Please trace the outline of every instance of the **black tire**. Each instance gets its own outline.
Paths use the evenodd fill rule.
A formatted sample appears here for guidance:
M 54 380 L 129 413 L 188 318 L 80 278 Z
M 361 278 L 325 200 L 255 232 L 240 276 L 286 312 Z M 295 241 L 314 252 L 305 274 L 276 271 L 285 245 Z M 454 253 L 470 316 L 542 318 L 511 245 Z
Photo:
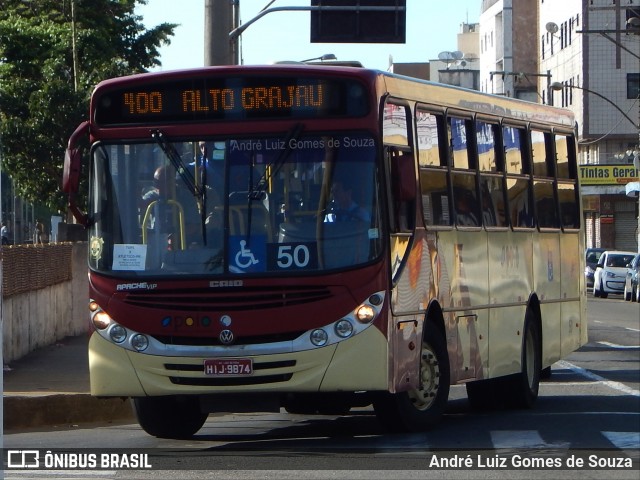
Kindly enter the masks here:
M 147 434 L 161 438 L 180 439 L 190 438 L 202 428 L 209 414 L 201 412 L 198 397 L 164 397 L 138 397 L 132 399 L 133 406 L 138 422 Z
M 388 393 L 380 393 L 373 401 L 374 410 L 379 421 L 386 429 L 396 432 L 415 432 L 427 430 L 437 423 L 447 406 L 450 384 L 450 367 L 445 336 L 435 324 L 427 322 L 421 349 L 420 375 L 421 384 L 419 389 L 402 392 L 394 394 Z
M 632 299 L 632 291 L 627 291 L 626 284 L 623 293 L 624 301 L 631 301 Z
M 548 380 L 551 378 L 552 374 L 551 366 L 550 366 L 541 370 L 540 375 L 540 379 L 543 380 Z
M 525 408 L 532 408 L 537 400 L 540 380 L 542 351 L 541 344 L 541 336 L 538 324 L 533 313 L 528 309 L 525 318 L 523 332 L 521 362 L 521 372 L 513 377 L 512 381 L 514 406 Z
M 604 292 L 603 288 L 602 287 L 602 280 L 601 280 L 599 285 L 598 294 L 599 294 L 598 296 L 605 299 L 608 297 L 608 293 Z

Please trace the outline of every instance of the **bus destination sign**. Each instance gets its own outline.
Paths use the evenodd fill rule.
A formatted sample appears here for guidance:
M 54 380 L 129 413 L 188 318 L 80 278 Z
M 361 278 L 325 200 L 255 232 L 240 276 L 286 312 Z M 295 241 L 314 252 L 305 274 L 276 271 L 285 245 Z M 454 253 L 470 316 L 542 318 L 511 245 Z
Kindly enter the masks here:
M 340 79 L 308 78 L 254 78 L 217 78 L 176 80 L 164 83 L 137 84 L 129 86 L 125 84 L 95 96 L 95 123 L 104 126 L 159 123 L 287 118 L 307 118 L 319 115 L 333 117 L 356 117 L 368 114 L 365 90 L 361 83 L 350 80 Z

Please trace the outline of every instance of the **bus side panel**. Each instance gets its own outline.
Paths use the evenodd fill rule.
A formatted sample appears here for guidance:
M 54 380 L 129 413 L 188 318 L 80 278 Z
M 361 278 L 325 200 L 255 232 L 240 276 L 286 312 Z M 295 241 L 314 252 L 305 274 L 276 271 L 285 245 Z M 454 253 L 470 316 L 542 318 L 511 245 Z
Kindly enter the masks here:
M 491 310 L 489 325 L 489 378 L 517 373 L 520 371 L 522 339 L 521 335 L 528 298 L 524 292 L 531 292 L 533 288 L 532 233 L 527 232 L 498 232 L 489 234 L 489 285 Z
M 561 253 L 566 251 L 561 249 L 560 233 L 540 233 L 538 242 L 534 250 L 535 285 L 533 290 L 537 295 L 540 302 L 541 319 L 543 339 L 542 364 L 548 366 L 554 363 L 550 360 L 559 358 L 561 337 L 562 319 L 562 313 L 561 280 L 562 276 L 560 259 Z
M 487 308 L 473 309 L 473 306 L 487 306 L 489 297 L 488 280 L 487 233 L 483 231 L 457 231 L 453 249 L 451 290 L 452 288 L 452 305 L 456 311 L 455 316 L 455 325 L 458 351 L 456 358 L 456 366 L 452 362 L 451 376 L 453 381 L 459 382 L 465 380 L 480 379 L 484 378 L 485 370 L 488 366 L 488 312 Z
M 582 312 L 583 303 L 582 299 L 584 290 L 584 267 L 582 261 L 584 250 L 580 242 L 581 236 L 578 232 L 574 234 L 568 232 L 561 236 L 561 243 L 560 247 L 562 252 L 561 275 L 562 297 L 568 301 L 562 304 L 561 345 L 559 356 L 553 359 L 549 365 L 579 348 L 582 343 L 582 330 L 587 328 L 582 325 L 581 318 L 586 319 L 586 312 Z

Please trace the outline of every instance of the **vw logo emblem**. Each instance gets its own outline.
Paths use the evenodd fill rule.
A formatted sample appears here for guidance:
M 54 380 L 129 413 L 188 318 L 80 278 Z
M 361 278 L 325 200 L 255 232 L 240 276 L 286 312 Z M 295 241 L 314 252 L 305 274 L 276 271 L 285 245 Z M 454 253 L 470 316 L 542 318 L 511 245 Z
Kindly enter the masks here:
M 234 336 L 232 331 L 227 329 L 220 331 L 219 339 L 221 343 L 226 345 L 231 344 L 234 340 Z

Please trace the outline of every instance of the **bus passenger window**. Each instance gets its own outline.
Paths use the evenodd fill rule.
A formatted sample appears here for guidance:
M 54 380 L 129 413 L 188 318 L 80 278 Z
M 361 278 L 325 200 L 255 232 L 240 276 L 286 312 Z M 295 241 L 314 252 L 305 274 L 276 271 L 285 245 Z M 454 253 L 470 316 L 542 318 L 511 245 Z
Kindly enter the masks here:
M 521 177 L 511 178 L 507 177 L 507 193 L 511 223 L 514 227 L 525 228 L 531 228 L 535 225 L 534 221 L 533 208 L 529 200 L 529 182 L 527 178 Z
M 495 172 L 500 171 L 498 164 L 494 131 L 497 129 L 497 125 L 481 121 L 476 121 L 476 139 L 478 154 L 478 162 L 479 170 L 485 172 Z
M 424 221 L 427 226 L 448 226 L 452 224 L 452 218 L 450 214 L 448 188 L 446 171 L 444 169 L 420 168 L 420 184 Z
M 580 224 L 579 205 L 576 193 L 576 187 L 575 183 L 563 183 L 559 181 L 557 187 L 560 206 L 562 228 L 569 229 L 579 228 Z
M 533 175 L 539 177 L 553 177 L 553 163 L 551 145 L 546 140 L 546 136 L 544 132 L 535 130 L 531 130 L 532 159 L 533 165 Z
M 483 175 L 481 178 L 481 200 L 483 225 L 486 227 L 502 227 L 506 226 L 504 195 L 502 177 L 496 176 Z
M 457 169 L 467 169 L 471 168 L 468 149 L 467 137 L 466 120 L 461 118 L 449 117 L 450 131 L 450 141 L 452 161 L 452 166 Z
M 470 173 L 454 172 L 452 176 L 453 191 L 456 223 L 459 226 L 480 226 L 482 217 L 480 211 L 480 206 L 476 194 L 476 189 L 475 182 L 476 176 Z
M 563 135 L 556 135 L 555 139 L 556 159 L 556 163 L 557 179 L 569 179 L 576 180 L 576 172 L 570 170 L 570 164 L 575 164 L 571 160 L 572 149 L 570 153 L 569 147 L 570 143 L 567 137 Z
M 537 220 L 540 228 L 558 228 L 558 215 L 556 207 L 556 203 L 553 190 L 553 182 L 538 180 L 534 182 L 534 195 L 536 207 Z
M 433 114 L 419 109 L 416 112 L 417 139 L 418 149 L 418 160 L 420 166 L 446 166 L 447 162 L 446 155 L 440 156 L 440 147 L 438 126 L 444 125 L 442 116 Z
M 513 127 L 507 126 L 503 128 L 503 144 L 505 155 L 505 167 L 507 174 L 527 174 L 530 172 L 526 169 L 525 152 L 526 145 L 523 140 L 523 130 Z

